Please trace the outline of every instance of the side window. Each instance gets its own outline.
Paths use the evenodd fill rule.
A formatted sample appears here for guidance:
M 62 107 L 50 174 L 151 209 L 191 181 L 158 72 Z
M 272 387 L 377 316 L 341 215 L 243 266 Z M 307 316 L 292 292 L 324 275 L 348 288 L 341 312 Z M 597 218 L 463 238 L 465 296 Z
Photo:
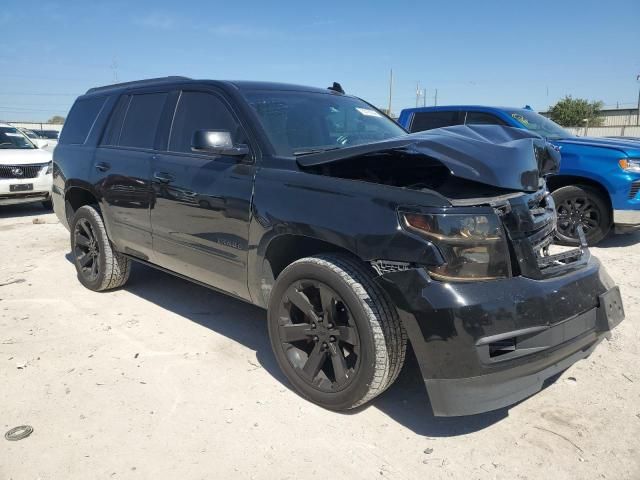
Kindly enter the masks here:
M 101 141 L 100 145 L 117 146 L 122 128 L 123 120 L 129 106 L 130 96 L 126 95 L 122 95 L 118 101 L 112 111 Z
M 126 114 L 120 137 L 119 146 L 149 149 L 153 149 L 157 129 L 168 93 L 154 93 L 152 94 L 141 94 L 132 96 Z
M 171 130 L 168 151 L 192 153 L 191 146 L 193 135 L 197 130 L 225 130 L 230 132 L 234 143 L 246 143 L 241 127 L 225 104 L 220 98 L 213 94 L 202 92 L 185 92 L 181 93 L 176 110 Z
M 65 123 L 60 140 L 60 144 L 84 144 L 95 121 L 106 100 L 106 97 L 94 97 L 75 101 L 71 110 Z
M 477 124 L 500 125 L 505 125 L 507 124 L 494 115 L 488 113 L 473 111 L 467 112 L 465 124 Z
M 410 132 L 418 132 L 438 128 L 451 126 L 459 124 L 457 111 L 436 111 L 432 112 L 415 112 L 411 124 Z

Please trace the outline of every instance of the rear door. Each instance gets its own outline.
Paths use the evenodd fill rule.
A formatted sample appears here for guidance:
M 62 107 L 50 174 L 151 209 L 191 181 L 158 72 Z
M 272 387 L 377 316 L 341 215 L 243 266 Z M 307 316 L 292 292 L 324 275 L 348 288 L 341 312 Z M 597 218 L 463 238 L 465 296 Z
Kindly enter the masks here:
M 141 92 L 121 96 L 114 108 L 94 158 L 93 182 L 101 196 L 102 209 L 110 236 L 119 251 L 137 256 L 146 260 L 151 260 L 153 255 L 151 231 L 150 210 L 154 200 L 151 184 L 151 160 L 156 147 L 156 136 L 168 96 L 167 92 Z
M 226 130 L 231 132 L 235 144 L 248 142 L 245 130 L 230 105 L 220 93 L 214 90 L 185 90 L 180 92 L 172 122 L 168 134 L 167 149 L 155 156 L 152 165 L 153 188 L 155 193 L 155 202 L 151 210 L 151 221 L 153 228 L 153 247 L 158 263 L 164 267 L 242 298 L 248 299 L 247 272 L 248 233 L 255 166 L 251 157 L 244 158 L 192 152 L 190 143 L 196 130 Z
M 411 133 L 462 124 L 464 121 L 464 112 L 461 112 L 453 110 L 440 110 L 436 111 L 418 111 L 413 114 L 409 130 Z

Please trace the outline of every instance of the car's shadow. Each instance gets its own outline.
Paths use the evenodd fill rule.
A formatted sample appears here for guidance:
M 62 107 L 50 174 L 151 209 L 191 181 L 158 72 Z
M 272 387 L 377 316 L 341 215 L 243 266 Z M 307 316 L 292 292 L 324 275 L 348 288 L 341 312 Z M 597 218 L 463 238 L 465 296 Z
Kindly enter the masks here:
M 34 202 L 30 203 L 9 205 L 0 205 L 0 219 L 7 218 L 17 218 L 38 215 L 43 215 L 53 213 L 52 209 L 45 209 L 40 202 Z
M 259 308 L 171 275 L 140 264 L 134 263 L 130 279 L 124 288 L 125 290 L 242 344 L 256 353 L 257 362 L 276 380 L 291 389 L 289 383 L 278 367 L 269 342 L 265 311 Z M 414 354 L 409 350 L 405 366 L 396 382 L 386 392 L 369 404 L 346 413 L 335 413 L 335 415 L 356 415 L 367 408 L 378 408 L 392 419 L 420 435 L 435 437 L 461 435 L 482 429 L 506 417 L 508 413 L 506 409 L 473 416 L 444 418 L 434 417 Z M 67 259 L 72 262 L 71 254 L 67 254 Z
M 634 245 L 640 242 L 640 230 L 635 232 L 622 234 L 610 234 L 597 245 L 598 248 L 609 248 L 624 247 Z

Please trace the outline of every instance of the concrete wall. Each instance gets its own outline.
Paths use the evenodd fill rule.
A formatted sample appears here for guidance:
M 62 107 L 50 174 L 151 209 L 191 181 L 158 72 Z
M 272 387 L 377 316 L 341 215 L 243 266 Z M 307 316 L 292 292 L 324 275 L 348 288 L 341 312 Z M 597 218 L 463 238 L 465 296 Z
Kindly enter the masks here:
M 582 127 L 577 128 L 573 127 L 565 129 L 577 135 L 584 136 L 598 137 L 613 136 L 623 136 L 640 137 L 640 126 L 605 126 L 601 127 L 590 127 L 586 129 Z
M 5 122 L 17 127 L 25 128 L 31 130 L 54 130 L 61 131 L 63 125 L 57 124 L 40 123 L 30 122 Z

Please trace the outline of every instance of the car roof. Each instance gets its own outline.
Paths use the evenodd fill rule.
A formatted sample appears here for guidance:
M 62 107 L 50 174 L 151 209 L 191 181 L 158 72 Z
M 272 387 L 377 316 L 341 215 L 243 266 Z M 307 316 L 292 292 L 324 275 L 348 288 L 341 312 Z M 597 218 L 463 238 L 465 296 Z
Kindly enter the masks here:
M 441 105 L 443 106 L 420 107 L 415 107 L 404 109 L 405 111 L 418 112 L 457 110 L 467 110 L 490 111 L 534 111 L 525 108 L 519 107 L 490 106 L 483 105 Z
M 226 88 L 233 88 L 242 92 L 254 90 L 293 91 L 299 91 L 321 93 L 337 93 L 327 89 L 283 83 L 239 80 L 240 81 L 226 80 L 198 80 L 180 76 L 171 76 L 167 77 L 155 78 L 115 84 L 92 88 L 87 91 L 85 95 L 108 94 L 118 93 L 129 90 L 146 87 L 168 86 L 189 84 L 200 85 L 206 84 Z

